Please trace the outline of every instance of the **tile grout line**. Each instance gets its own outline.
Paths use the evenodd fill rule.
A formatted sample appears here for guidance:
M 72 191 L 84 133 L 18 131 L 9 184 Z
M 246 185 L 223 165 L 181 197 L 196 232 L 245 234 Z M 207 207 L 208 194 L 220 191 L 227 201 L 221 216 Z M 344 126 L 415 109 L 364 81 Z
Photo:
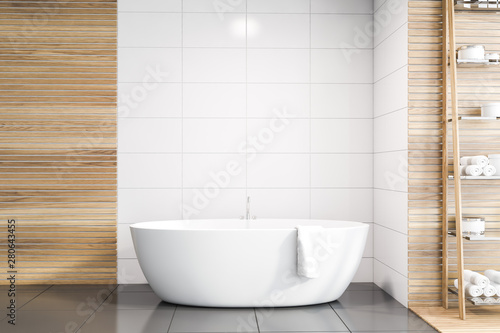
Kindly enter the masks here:
M 258 332 L 260 333 L 261 332 L 260 329 L 259 323 L 256 311 L 256 308 L 253 308 L 256 322 Z
M 117 289 L 119 285 L 118 283 L 110 292 L 109 294 L 98 307 L 94 309 L 94 310 L 84 321 L 78 328 L 75 332 L 80 332 L 83 327 L 88 321 L 90 318 L 96 314 L 97 310 L 101 308 L 102 306 L 107 300 Z
M 328 303 L 329 306 L 341 321 L 348 330 L 350 332 L 352 332 L 350 328 L 347 325 L 342 318 L 336 311 L 333 307 L 331 303 L 332 302 Z
M 184 53 L 184 12 L 183 14 L 184 7 L 183 5 L 184 1 L 181 1 L 181 74 L 180 72 L 181 78 L 180 92 L 181 96 L 180 104 L 181 112 L 181 129 L 180 133 L 181 137 L 181 180 L 180 178 L 181 184 L 181 196 L 180 200 L 181 204 L 181 219 L 184 219 L 184 209 L 185 205 L 184 198 L 184 57 L 183 59 Z
M 312 155 L 312 109 L 312 0 L 309 0 L 309 118 L 309 178 L 309 219 L 313 218 L 312 217 Z
M 167 333 L 170 332 L 170 331 L 174 318 L 175 317 L 178 306 L 176 304 L 174 311 L 174 312 L 170 321 L 167 331 Z

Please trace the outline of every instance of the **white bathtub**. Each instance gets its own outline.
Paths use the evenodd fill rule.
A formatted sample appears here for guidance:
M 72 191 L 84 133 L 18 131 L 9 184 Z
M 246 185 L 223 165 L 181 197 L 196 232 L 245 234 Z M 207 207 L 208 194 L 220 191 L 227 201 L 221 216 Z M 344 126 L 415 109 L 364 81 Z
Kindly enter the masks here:
M 142 270 L 154 292 L 166 302 L 187 305 L 213 307 L 230 307 L 297 306 L 323 303 L 335 300 L 341 296 L 355 275 L 363 254 L 369 227 L 365 224 L 354 222 L 319 220 L 278 220 L 262 219 L 260 220 L 209 220 L 145 222 L 131 225 L 131 230 L 136 253 Z M 311 279 L 296 276 L 296 225 L 319 225 L 337 230 L 335 242 L 340 245 L 333 250 L 319 248 L 317 260 L 321 267 L 319 278 Z

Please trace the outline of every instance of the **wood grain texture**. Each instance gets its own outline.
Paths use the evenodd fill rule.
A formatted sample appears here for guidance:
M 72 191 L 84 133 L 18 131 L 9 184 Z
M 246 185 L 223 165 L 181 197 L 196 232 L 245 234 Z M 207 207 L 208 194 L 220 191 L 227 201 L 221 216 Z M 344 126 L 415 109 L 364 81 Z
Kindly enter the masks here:
M 17 267 L 19 284 L 74 284 L 81 283 L 104 284 L 116 283 L 117 261 L 116 235 L 117 183 L 116 157 L 117 35 L 117 0 L 15 1 L 0 0 L 0 230 L 0 253 L 7 253 L 7 219 L 16 219 Z M 0 265 L 0 284 L 6 284 L 5 273 L 7 263 L 2 261 Z
M 447 174 L 453 172 L 453 148 L 451 144 L 451 123 L 442 124 L 445 119 L 452 118 L 450 90 L 444 88 L 442 77 L 446 77 L 442 64 L 447 60 L 446 49 L 442 44 L 443 2 L 438 0 L 410 0 L 409 5 L 409 116 L 409 207 L 408 211 L 409 257 L 409 306 L 417 311 L 421 308 L 447 306 L 440 291 L 452 285 L 457 276 L 456 240 L 452 238 L 442 239 L 443 221 L 448 221 L 450 229 L 455 227 L 455 187 L 450 180 L 447 195 L 443 195 L 443 188 L 446 184 Z M 500 102 L 500 74 L 498 68 L 459 68 L 457 75 L 458 116 L 479 116 L 481 104 L 488 102 Z M 486 217 L 487 228 L 500 228 L 500 181 L 462 180 L 462 215 L 477 215 Z M 500 35 L 499 16 L 491 13 L 478 13 L 456 12 L 455 17 L 457 47 L 472 43 L 485 44 L 488 52 L 500 51 Z M 460 122 L 460 148 L 462 156 L 500 154 L 500 123 L 485 121 Z M 485 243 L 464 242 L 464 268 L 481 271 L 487 268 L 500 269 L 500 246 L 499 242 Z M 454 295 L 449 302 L 450 311 L 458 318 L 457 299 Z M 450 269 L 448 275 L 443 275 L 442 265 L 448 263 Z M 447 145 L 447 160 L 441 159 L 442 149 Z M 467 309 L 468 322 L 474 320 L 474 313 Z M 448 249 L 449 259 L 443 260 L 443 249 Z M 442 209 L 442 202 L 445 198 L 448 202 L 448 209 Z M 495 311 L 497 317 L 499 309 Z

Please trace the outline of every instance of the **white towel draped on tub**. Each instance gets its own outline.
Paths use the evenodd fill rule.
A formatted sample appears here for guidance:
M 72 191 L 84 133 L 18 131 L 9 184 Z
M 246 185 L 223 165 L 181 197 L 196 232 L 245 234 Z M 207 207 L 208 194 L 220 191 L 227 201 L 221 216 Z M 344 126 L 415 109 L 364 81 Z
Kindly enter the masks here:
M 333 228 L 324 228 L 320 226 L 297 226 L 297 275 L 308 278 L 318 278 L 320 275 L 321 264 L 327 260 L 341 244 L 337 237 L 338 231 Z

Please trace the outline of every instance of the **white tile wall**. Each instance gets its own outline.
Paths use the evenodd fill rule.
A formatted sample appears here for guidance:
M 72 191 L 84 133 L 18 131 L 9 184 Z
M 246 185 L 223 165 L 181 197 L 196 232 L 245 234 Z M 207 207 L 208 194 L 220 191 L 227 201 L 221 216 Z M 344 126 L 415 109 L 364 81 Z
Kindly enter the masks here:
M 369 28 L 373 20 L 373 15 L 323 14 L 313 14 L 311 18 L 311 45 L 315 48 L 343 48 L 349 45 L 369 49 L 373 48 L 373 39 L 365 33 L 365 29 Z M 347 31 L 341 35 L 337 33 L 341 30 Z
M 364 83 L 373 84 L 373 51 L 366 49 L 313 49 L 311 53 L 311 79 L 313 83 Z
M 310 48 L 310 14 L 248 14 L 248 23 L 255 27 L 255 33 L 249 34 L 247 45 L 252 48 Z
M 344 14 L 354 13 L 373 14 L 373 1 L 359 0 L 351 0 L 347 1 L 343 0 L 311 0 L 311 9 L 312 13 L 339 13 Z
M 408 78 L 408 66 L 404 66 L 375 83 L 374 88 L 374 117 L 379 117 L 388 113 L 408 107 L 408 87 L 401 82 L 407 82 Z
M 131 223 L 150 220 L 218 218 L 237 218 L 245 214 L 246 195 L 252 196 L 252 213 L 259 218 L 317 218 L 361 221 L 373 224 L 373 52 L 371 40 L 361 48 L 343 47 L 355 42 L 358 35 L 356 28 L 363 28 L 372 20 L 373 0 L 245 0 L 228 1 L 224 7 L 218 2 L 203 0 L 153 0 L 141 1 L 119 0 L 119 146 L 119 195 L 118 266 L 120 283 L 145 282 L 134 254 L 128 228 Z M 355 281 L 373 281 L 373 227 Z M 227 178 L 228 162 L 237 166 L 238 173 Z
M 373 116 L 373 84 L 313 84 L 311 87 L 311 118 L 340 118 L 351 119 L 364 118 L 371 119 Z
M 246 14 L 230 13 L 225 14 L 224 20 L 221 20 L 216 13 L 187 13 L 183 15 L 183 47 L 219 47 L 244 48 L 246 43 L 245 34 Z
M 406 306 L 408 298 L 408 256 L 408 91 L 408 59 L 407 55 L 408 23 L 408 11 L 407 2 L 402 0 L 374 0 L 374 25 L 375 29 L 374 40 L 374 185 L 374 218 L 375 222 L 374 241 L 374 282 Z
M 167 13 L 118 13 L 118 42 L 121 47 L 181 47 L 182 34 L 181 31 L 181 14 Z M 169 34 L 164 35 L 162 31 L 169 31 Z

